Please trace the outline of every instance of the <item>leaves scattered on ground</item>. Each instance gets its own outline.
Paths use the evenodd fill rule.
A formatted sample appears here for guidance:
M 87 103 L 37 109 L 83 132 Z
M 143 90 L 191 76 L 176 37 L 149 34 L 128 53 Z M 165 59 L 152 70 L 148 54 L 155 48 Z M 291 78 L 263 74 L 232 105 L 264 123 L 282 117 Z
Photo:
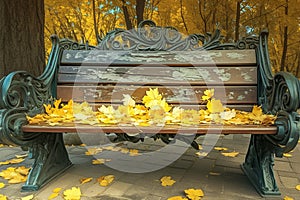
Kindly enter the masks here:
M 22 158 L 15 158 L 13 159 L 12 159 L 5 161 L 0 162 L 0 165 L 17 164 L 22 162 L 26 159 Z
M 294 200 L 294 198 L 287 196 L 285 196 L 283 200 Z
M 296 188 L 296 190 L 300 191 L 300 185 L 298 185 L 294 188 Z
M 48 198 L 48 200 L 50 200 L 56 198 L 59 194 L 62 189 L 63 188 L 57 188 L 53 189 L 51 194 Z
M 164 176 L 159 180 L 161 181 L 161 185 L 165 187 L 166 186 L 172 186 L 176 181 L 171 178 L 173 177 L 169 176 Z
M 32 194 L 21 198 L 21 200 L 32 200 L 34 197 L 34 195 Z
M 64 196 L 64 199 L 67 200 L 80 200 L 81 195 L 81 191 L 79 187 L 73 187 L 70 189 L 68 189 L 63 192 Z
M 222 152 L 221 154 L 226 157 L 235 157 L 239 155 L 239 152 L 234 151 L 232 152 Z
M 5 183 L 1 182 L 0 183 L 0 189 L 5 187 Z
M 113 175 L 107 175 L 105 176 L 100 176 L 97 180 L 101 186 L 105 187 L 111 184 L 115 178 L 115 176 Z
M 7 196 L 6 196 L 2 194 L 0 194 L 0 200 L 7 200 Z
M 10 183 L 18 183 L 25 182 L 27 178 L 27 176 L 29 172 L 30 168 L 26 168 L 25 166 L 21 166 L 19 167 L 10 167 L 0 172 L 0 176 L 9 181 L 7 182 Z
M 91 177 L 87 178 L 81 178 L 80 181 L 81 184 L 84 184 L 89 182 L 92 181 L 93 178 Z
M 202 196 L 203 197 L 204 196 L 204 192 L 200 189 L 196 189 L 190 188 L 192 189 L 188 189 L 184 190 L 185 193 L 187 197 L 191 200 L 200 200 Z

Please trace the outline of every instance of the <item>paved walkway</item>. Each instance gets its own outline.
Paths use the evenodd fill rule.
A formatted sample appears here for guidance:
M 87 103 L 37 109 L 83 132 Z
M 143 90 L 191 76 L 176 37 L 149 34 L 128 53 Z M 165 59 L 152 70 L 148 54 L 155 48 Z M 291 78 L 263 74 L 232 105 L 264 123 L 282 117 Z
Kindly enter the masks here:
M 63 189 L 55 200 L 63 199 L 62 194 L 64 190 L 69 189 L 75 186 L 80 188 L 83 195 L 81 199 L 126 200 L 165 200 L 169 197 L 179 195 L 184 196 L 183 190 L 190 188 L 201 188 L 204 192 L 203 200 L 234 200 L 283 199 L 286 195 L 295 199 L 300 199 L 300 192 L 295 189 L 296 185 L 300 184 L 300 145 L 297 146 L 290 158 L 275 158 L 275 172 L 277 183 L 283 196 L 276 198 L 263 198 L 259 196 L 250 182 L 241 170 L 240 165 L 244 160 L 249 140 L 249 135 L 228 135 L 219 137 L 215 146 L 227 147 L 229 151 L 235 151 L 240 152 L 238 156 L 233 158 L 223 156 L 220 151 L 213 149 L 205 157 L 200 159 L 196 154 L 196 150 L 189 148 L 183 154 L 177 151 L 174 153 L 166 153 L 164 147 L 166 147 L 162 142 L 158 141 L 147 140 L 143 143 L 120 143 L 117 148 L 108 147 L 99 154 L 95 158 L 100 158 L 111 159 L 106 164 L 98 165 L 93 165 L 92 161 L 95 157 L 84 155 L 89 147 L 77 146 L 67 146 L 70 157 L 74 165 L 61 176 L 55 179 L 37 192 L 23 193 L 20 192 L 21 184 L 7 184 L 4 188 L 0 189 L 0 194 L 6 195 L 9 200 L 14 200 L 34 193 L 34 199 L 39 200 L 48 199 L 53 189 L 59 187 Z M 0 161 L 14 158 L 15 154 L 19 154 L 23 153 L 19 147 L 1 147 Z M 115 179 L 112 184 L 106 187 L 101 186 L 95 181 L 98 177 L 109 174 L 115 175 Z M 164 187 L 160 185 L 160 178 L 164 176 L 170 176 L 177 182 L 172 186 Z M 130 156 L 119 151 L 125 147 L 131 149 L 138 149 L 141 155 L 135 156 Z M 93 181 L 84 184 L 80 184 L 79 179 L 93 176 Z M 13 166 L 22 165 L 29 165 L 32 161 L 27 159 L 23 163 L 11 165 Z M 154 161 L 148 152 L 153 152 L 157 153 Z M 165 167 L 161 166 L 166 164 L 173 161 L 176 157 L 179 157 L 176 161 Z M 1 165 L 0 170 L 6 169 L 9 165 Z M 0 177 L 0 182 L 8 182 Z M 199 142 L 205 143 L 203 139 L 199 139 Z M 141 171 L 145 173 L 128 173 Z M 171 146 L 167 151 L 172 150 Z M 205 146 L 203 152 L 207 147 Z

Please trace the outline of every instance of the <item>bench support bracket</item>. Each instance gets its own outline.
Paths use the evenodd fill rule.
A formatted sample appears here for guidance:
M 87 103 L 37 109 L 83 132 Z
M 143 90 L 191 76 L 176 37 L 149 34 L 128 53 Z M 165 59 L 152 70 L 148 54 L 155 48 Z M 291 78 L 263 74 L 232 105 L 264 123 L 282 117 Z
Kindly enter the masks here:
M 31 158 L 35 159 L 34 164 L 33 162 L 32 168 L 29 174 L 26 183 L 22 187 L 22 191 L 35 191 L 62 173 L 72 165 L 65 147 L 64 145 L 63 138 L 61 133 L 55 133 L 51 134 L 44 134 L 45 138 L 44 140 L 45 142 L 41 144 L 34 144 L 29 150 Z
M 269 196 L 277 196 L 281 195 L 277 186 L 274 176 L 273 168 L 274 164 L 274 154 L 271 150 L 272 148 L 270 143 L 265 140 L 264 135 L 252 135 L 251 138 L 248 150 L 245 161 L 242 165 L 242 169 L 256 189 L 259 194 L 264 197 Z

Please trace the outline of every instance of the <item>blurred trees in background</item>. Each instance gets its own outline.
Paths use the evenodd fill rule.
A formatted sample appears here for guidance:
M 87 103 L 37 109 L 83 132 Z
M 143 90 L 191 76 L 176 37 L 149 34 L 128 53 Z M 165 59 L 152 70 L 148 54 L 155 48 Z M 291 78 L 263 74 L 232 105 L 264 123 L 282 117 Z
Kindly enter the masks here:
M 45 36 L 46 48 L 48 52 L 51 45 L 49 40 L 50 34 L 56 34 L 60 37 L 66 37 L 79 42 L 87 42 L 96 45 L 98 40 L 104 37 L 106 33 L 116 28 L 130 29 L 136 27 L 139 22 L 144 19 L 151 19 L 161 26 L 174 26 L 184 34 L 214 32 L 218 23 L 227 41 L 236 41 L 241 38 L 253 34 L 257 34 L 264 29 L 269 29 L 269 49 L 271 61 L 275 72 L 281 70 L 288 71 L 300 77 L 300 0 L 190 0 L 45 0 Z

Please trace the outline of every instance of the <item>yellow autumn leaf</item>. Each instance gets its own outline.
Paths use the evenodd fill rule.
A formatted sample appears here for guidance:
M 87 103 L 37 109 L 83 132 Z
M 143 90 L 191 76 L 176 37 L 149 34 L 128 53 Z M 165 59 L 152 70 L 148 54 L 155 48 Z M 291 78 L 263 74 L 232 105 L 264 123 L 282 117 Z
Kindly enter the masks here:
M 91 177 L 87 178 L 81 178 L 80 181 L 81 184 L 84 184 L 89 182 L 92 181 L 93 178 Z
M 146 90 L 146 94 L 143 98 L 142 101 L 145 106 L 148 107 L 148 108 L 154 106 L 152 105 L 157 105 L 157 102 L 161 100 L 163 95 L 159 94 L 158 88 L 152 89 L 150 88 L 147 92 Z
M 130 95 L 126 94 L 123 94 L 123 97 L 125 98 L 122 99 L 123 105 L 128 106 L 134 107 L 135 106 L 135 102 Z
M 171 186 L 177 181 L 173 180 L 172 180 L 171 176 L 164 176 L 159 180 L 161 181 L 161 185 L 165 187 L 166 186 Z
M 1 182 L 0 183 L 0 188 L 4 188 L 5 187 L 5 183 Z
M 1 194 L 0 195 L 0 200 L 7 200 L 7 197 L 5 195 Z
M 286 196 L 285 196 L 283 200 L 294 200 L 292 197 Z
M 21 155 L 16 154 L 15 157 L 18 158 L 24 158 L 28 156 L 27 152 L 26 154 L 19 154 Z
M 63 189 L 61 188 L 55 188 L 55 190 L 54 188 L 52 192 L 54 193 L 58 193 Z
M 100 185 L 105 187 L 112 183 L 115 177 L 113 176 L 115 175 L 108 175 L 104 176 L 100 176 L 97 180 L 98 181 Z
M 223 112 L 225 108 L 223 106 L 220 100 L 212 99 L 208 101 L 206 106 L 207 106 L 208 111 L 211 113 L 218 113 Z
M 227 153 L 223 152 L 221 154 L 227 157 L 235 157 L 240 153 L 238 152 L 237 152 L 233 151 L 235 152 L 231 152 Z
M 79 187 L 73 187 L 70 189 L 68 189 L 63 192 L 64 196 L 64 199 L 67 200 L 80 200 L 81 195 L 81 191 Z
M 199 152 L 201 151 L 195 153 L 195 154 L 200 157 L 204 157 L 208 155 L 208 152 Z
M 129 151 L 129 155 L 132 156 L 138 156 L 139 154 L 138 150 L 136 149 L 130 149 Z
M 11 164 L 15 164 L 23 162 L 25 159 L 23 158 L 15 158 L 17 159 L 13 159 L 9 160 Z
M 296 188 L 296 190 L 300 191 L 300 185 L 298 185 L 294 188 Z
M 34 195 L 32 194 L 21 198 L 21 200 L 32 200 L 34 197 Z
M 95 165 L 104 164 L 105 163 L 105 159 L 95 159 L 97 160 L 92 160 L 92 164 Z
M 283 153 L 283 156 L 288 158 L 292 157 L 292 154 L 288 153 Z
M 214 147 L 215 150 L 220 151 L 224 151 L 228 150 L 228 148 L 224 147 Z
M 58 193 L 52 193 L 48 198 L 48 200 L 50 200 L 55 198 L 60 194 Z
M 202 100 L 205 101 L 210 100 L 214 95 L 214 89 L 209 89 L 204 91 L 204 95 L 202 96 Z
M 191 188 L 193 189 L 188 189 L 184 190 L 185 193 L 187 197 L 191 200 L 197 200 L 202 199 L 200 198 L 204 196 L 204 192 L 200 189 L 195 189 Z
M 166 200 L 189 200 L 187 198 L 180 196 L 172 196 L 174 197 L 170 197 Z

